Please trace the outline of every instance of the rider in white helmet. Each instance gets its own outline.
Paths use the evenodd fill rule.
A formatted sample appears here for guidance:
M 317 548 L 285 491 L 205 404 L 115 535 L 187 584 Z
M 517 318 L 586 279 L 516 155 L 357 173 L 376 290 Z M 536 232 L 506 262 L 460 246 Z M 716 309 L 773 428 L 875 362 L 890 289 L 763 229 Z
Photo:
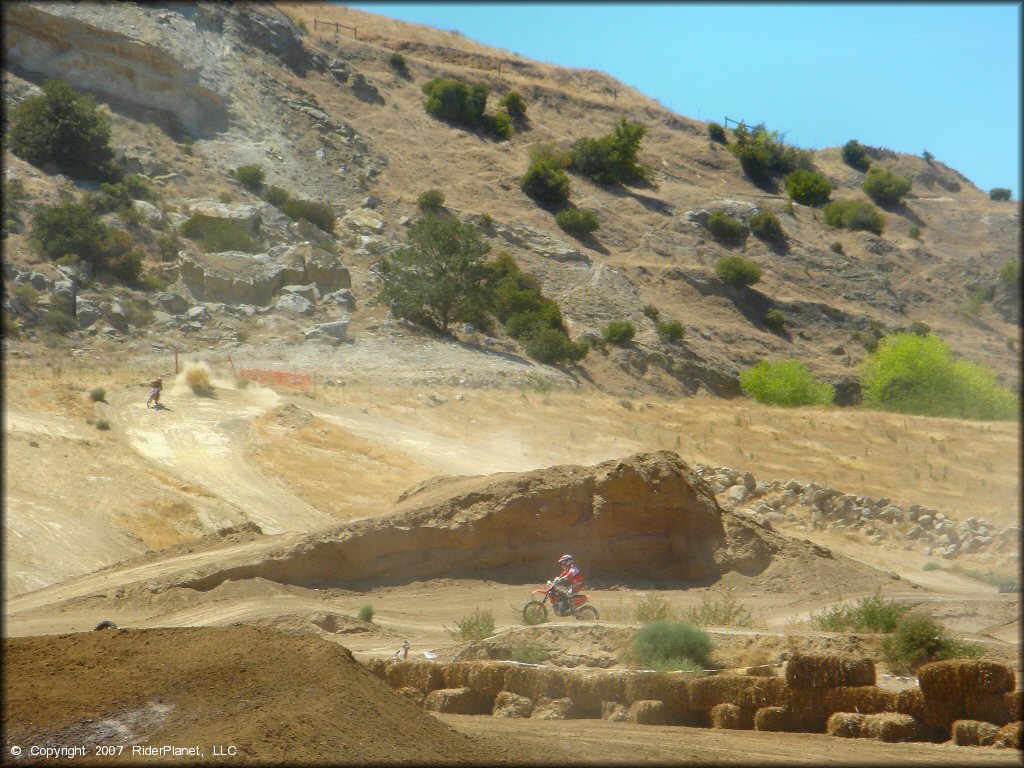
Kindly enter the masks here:
M 572 608 L 571 598 L 582 588 L 583 578 L 579 569 L 575 564 L 572 555 L 566 553 L 557 561 L 562 568 L 560 575 L 553 581 L 554 585 L 562 590 L 562 597 L 560 601 L 560 613 L 566 613 Z

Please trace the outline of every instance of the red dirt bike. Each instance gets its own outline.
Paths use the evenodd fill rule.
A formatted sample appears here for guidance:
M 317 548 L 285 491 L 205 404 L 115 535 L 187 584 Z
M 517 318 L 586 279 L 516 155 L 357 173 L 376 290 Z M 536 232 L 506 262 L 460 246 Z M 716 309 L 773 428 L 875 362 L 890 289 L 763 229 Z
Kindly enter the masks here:
M 549 580 L 546 589 L 533 590 L 534 598 L 527 602 L 523 608 L 522 613 L 524 622 L 529 625 L 537 624 L 547 620 L 547 605 L 549 601 L 556 616 L 574 615 L 576 619 L 581 620 L 595 621 L 599 619 L 598 611 L 591 605 L 587 604 L 590 596 L 583 594 L 576 594 L 571 599 L 572 603 L 569 608 L 565 608 L 565 593 L 553 582 Z

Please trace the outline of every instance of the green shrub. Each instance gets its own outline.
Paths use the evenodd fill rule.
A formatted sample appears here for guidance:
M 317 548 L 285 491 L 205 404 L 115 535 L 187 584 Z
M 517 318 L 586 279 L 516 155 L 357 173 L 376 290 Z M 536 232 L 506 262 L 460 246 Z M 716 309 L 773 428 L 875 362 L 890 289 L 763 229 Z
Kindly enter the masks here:
M 6 339 L 13 338 L 20 338 L 20 329 L 16 319 L 13 314 L 3 310 L 2 315 L 2 338 Z
M 920 228 L 916 225 L 911 225 L 908 230 L 908 234 L 911 238 L 916 240 L 920 239 L 921 232 Z
M 309 34 L 308 26 L 304 19 L 299 19 L 296 25 L 302 34 L 307 35 Z
M 237 181 L 250 190 L 258 190 L 262 185 L 265 180 L 266 176 L 265 172 L 261 166 L 253 164 L 241 166 L 235 169 L 232 175 Z
M 753 234 L 764 241 L 777 244 L 785 242 L 785 235 L 779 220 L 775 215 L 766 209 L 763 209 L 752 216 L 749 221 L 749 225 Z
M 882 657 L 893 672 L 912 674 L 923 664 L 933 661 L 961 658 L 978 658 L 982 652 L 981 646 L 950 636 L 944 628 L 929 616 L 918 613 L 909 613 L 900 619 L 892 634 L 882 641 Z
M 673 620 L 675 616 L 668 601 L 659 595 L 653 594 L 649 595 L 642 595 L 633 608 L 633 621 L 644 625 L 659 621 Z
M 445 627 L 445 631 L 454 639 L 462 641 L 477 641 L 485 639 L 493 635 L 495 631 L 495 625 L 493 616 L 490 610 L 481 611 L 478 607 L 471 616 L 463 617 L 456 622 L 455 628 L 451 629 Z
M 372 622 L 375 614 L 375 610 L 371 604 L 364 604 L 359 610 L 357 615 L 360 620 L 366 622 Z
M 688 622 L 682 621 L 670 622 L 662 619 L 646 625 L 638 631 L 633 641 L 628 657 L 635 665 L 645 668 L 698 670 L 710 662 L 713 643 L 708 633 Z
M 929 325 L 921 321 L 913 321 L 907 329 L 907 332 L 920 336 L 926 336 L 932 331 Z
M 795 202 L 805 205 L 819 207 L 828 202 L 833 187 L 822 174 L 802 169 L 798 169 L 787 176 L 785 183 L 788 195 Z
M 747 229 L 741 221 L 729 215 L 723 211 L 717 210 L 708 215 L 705 226 L 720 241 L 732 242 L 742 239 Z
M 507 114 L 501 113 L 489 118 L 485 113 L 489 90 L 485 84 L 468 85 L 458 80 L 437 77 L 423 85 L 423 91 L 427 97 L 424 103 L 426 111 L 434 117 L 456 125 L 482 128 L 501 138 L 508 138 L 511 134 L 511 124 Z
M 422 211 L 431 212 L 438 212 L 444 207 L 445 201 L 445 196 L 443 192 L 437 189 L 430 189 L 419 195 L 417 199 L 417 205 Z
M 311 223 L 321 230 L 329 234 L 333 233 L 336 217 L 333 209 L 329 204 L 297 198 L 290 197 L 281 208 L 284 214 L 294 221 L 305 220 Z
M 684 338 L 685 334 L 685 330 L 681 323 L 677 320 L 667 321 L 668 322 L 660 321 L 656 322 L 656 328 L 660 336 L 670 342 L 675 342 Z
M 702 602 L 700 606 L 689 610 L 687 616 L 688 620 L 697 626 L 739 626 L 748 627 L 752 625 L 751 611 L 738 601 L 731 588 L 727 588 L 725 595 L 719 600 L 712 600 L 706 592 L 702 597 Z
M 21 211 L 21 204 L 26 200 L 26 194 L 23 181 L 20 179 L 12 179 L 11 181 L 2 181 L 2 195 L 3 211 L 5 220 L 11 216 L 19 216 Z
M 235 220 L 209 217 L 194 213 L 180 228 L 181 234 L 198 243 L 206 253 L 216 253 L 228 251 L 239 251 L 249 253 L 256 253 L 260 250 L 257 242 L 253 239 L 243 224 Z
M 922 415 L 985 420 L 1012 420 L 1019 416 L 1018 398 L 1012 391 L 1001 385 L 990 370 L 964 360 L 954 360 L 950 347 L 934 335 L 920 336 L 910 333 L 898 333 L 882 338 L 876 351 L 860 364 L 859 373 L 865 405 L 883 410 Z
M 837 200 L 828 203 L 824 208 L 825 221 L 829 226 L 854 230 L 865 230 L 880 235 L 884 229 L 885 219 L 875 206 L 860 200 Z
M 554 328 L 542 328 L 528 337 L 524 344 L 524 349 L 530 357 L 542 363 L 556 365 L 566 362 L 575 363 L 582 359 L 589 351 L 589 346 L 585 341 L 575 342 L 571 341 L 563 330 Z
M 569 178 L 563 170 L 549 162 L 540 161 L 531 163 L 527 171 L 520 179 L 520 187 L 524 194 L 539 203 L 551 205 L 563 202 L 568 199 L 570 192 Z
M 577 238 L 585 238 L 601 227 L 596 213 L 590 209 L 568 208 L 556 214 L 556 222 L 561 229 Z
M 656 321 L 660 314 L 660 310 L 652 304 L 648 304 L 643 307 L 642 311 L 644 315 L 652 320 Z
M 844 247 L 841 242 L 835 241 L 830 246 L 830 250 L 836 253 L 842 254 L 844 251 Z
M 29 283 L 25 283 L 15 286 L 12 292 L 13 297 L 22 305 L 29 310 L 34 309 L 39 298 L 39 291 Z
M 505 108 L 510 116 L 515 119 L 521 119 L 525 116 L 527 109 L 526 101 L 521 94 L 513 90 L 504 95 L 499 101 L 499 105 Z
M 723 144 L 727 144 L 727 137 L 724 127 L 719 124 L 713 122 L 708 124 L 707 132 L 710 139 L 715 142 Z
M 287 203 L 290 198 L 289 192 L 277 186 L 270 186 L 264 193 L 263 198 L 266 202 L 280 209 Z
M 876 591 L 874 595 L 862 597 L 853 604 L 834 604 L 817 613 L 811 613 L 810 623 L 818 629 L 837 632 L 849 631 L 873 633 L 891 633 L 895 631 L 899 622 L 908 612 L 907 608 L 891 600 L 884 598 Z
M 95 426 L 98 430 L 105 431 L 110 431 L 110 422 L 106 419 L 101 418 L 96 420 Z
M 766 311 L 764 322 L 767 327 L 780 332 L 785 329 L 785 316 L 783 312 L 775 307 Z
M 89 391 L 89 396 L 90 400 L 94 402 L 105 402 L 105 389 L 102 387 L 95 387 Z
M 717 276 L 725 283 L 735 287 L 741 287 L 753 285 L 760 281 L 762 274 L 760 266 L 738 255 L 731 255 L 720 258 L 716 263 L 715 268 Z
M 815 380 L 803 362 L 797 360 L 781 361 L 773 363 L 763 360 L 755 366 L 740 375 L 740 386 L 745 395 L 765 404 L 790 406 L 809 405 L 826 405 L 832 402 L 835 393 L 832 386 Z
M 733 130 L 734 142 L 727 145 L 727 149 L 737 157 L 746 176 L 756 184 L 764 184 L 775 174 L 789 173 L 801 168 L 810 170 L 813 164 L 810 153 L 784 144 L 780 139 L 777 131 L 768 131 L 762 123 L 750 129 L 742 123 Z
M 492 115 L 485 115 L 483 124 L 487 131 L 497 138 L 503 140 L 507 140 L 511 138 L 514 132 L 510 115 L 506 112 L 497 112 Z
M 634 338 L 636 331 L 634 324 L 628 321 L 612 321 L 603 328 L 601 336 L 604 341 L 618 345 L 623 345 L 628 343 Z
M 395 51 L 389 55 L 388 62 L 393 69 L 401 75 L 406 76 L 409 74 L 407 61 L 402 53 Z
M 929 571 L 938 570 L 942 567 L 937 563 L 933 561 L 927 561 L 922 568 L 923 571 Z
M 550 654 L 541 646 L 534 644 L 523 644 L 514 648 L 510 654 L 513 661 L 529 664 L 539 664 L 550 658 Z
M 612 133 L 599 138 L 585 138 L 576 142 L 570 155 L 569 168 L 601 184 L 620 184 L 633 180 L 646 178 L 649 174 L 649 170 L 637 163 L 637 157 L 641 141 L 647 130 L 642 124 L 629 122 L 623 117 Z
M 998 274 L 998 278 L 1000 282 L 1008 286 L 1019 286 L 1021 279 L 1021 272 L 1019 263 L 1015 261 L 1006 261 L 1000 268 Z
M 913 182 L 909 178 L 877 165 L 873 165 L 868 170 L 861 189 L 876 203 L 880 205 L 890 207 L 899 205 L 903 197 L 911 188 Z
M 862 172 L 866 172 L 871 164 L 871 160 L 865 147 L 855 140 L 850 140 L 844 146 L 842 152 L 842 159 L 851 167 Z
M 72 332 L 78 327 L 74 317 L 64 310 L 51 308 L 42 318 L 41 325 L 44 330 L 53 334 L 62 335 Z
M 160 235 L 156 240 L 156 246 L 158 254 L 162 261 L 173 261 L 176 257 L 182 246 L 180 240 L 177 236 L 173 235 Z
M 110 128 L 108 120 L 99 112 L 91 96 L 81 95 L 65 82 L 48 78 L 42 85 L 43 95 L 27 97 L 11 111 L 7 140 L 13 153 L 37 167 L 52 164 L 59 171 L 71 177 L 98 181 L 117 180 L 123 174 L 114 164 L 114 150 L 110 144 Z
M 923 159 L 928 163 L 932 162 L 934 158 L 933 154 L 926 150 L 922 152 Z
M 1009 201 L 1011 198 L 1011 190 L 1008 188 L 994 188 L 990 190 L 989 195 L 990 199 L 994 201 Z

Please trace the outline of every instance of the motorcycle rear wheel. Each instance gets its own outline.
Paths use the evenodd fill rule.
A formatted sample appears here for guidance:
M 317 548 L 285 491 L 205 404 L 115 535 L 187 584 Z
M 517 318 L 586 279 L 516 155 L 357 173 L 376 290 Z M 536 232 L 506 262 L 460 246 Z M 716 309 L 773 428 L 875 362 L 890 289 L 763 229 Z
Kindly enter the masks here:
M 523 620 L 526 625 L 535 625 L 547 621 L 547 607 L 542 601 L 536 600 L 531 600 L 524 605 L 522 612 Z
M 598 611 L 592 605 L 584 605 L 576 610 L 575 615 L 577 620 L 586 621 L 597 621 L 599 617 Z

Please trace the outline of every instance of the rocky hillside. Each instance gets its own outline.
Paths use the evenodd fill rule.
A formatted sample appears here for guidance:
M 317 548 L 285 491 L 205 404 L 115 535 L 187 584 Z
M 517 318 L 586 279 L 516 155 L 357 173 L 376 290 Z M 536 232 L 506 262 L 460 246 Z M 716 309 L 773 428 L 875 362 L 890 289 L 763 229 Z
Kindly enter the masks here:
M 327 4 L 104 4 L 28 2 L 5 7 L 3 97 L 7 110 L 35 92 L 46 77 L 60 77 L 105 104 L 121 166 L 148 178 L 155 195 L 104 217 L 109 227 L 127 231 L 147 254 L 147 270 L 167 283 L 145 292 L 103 283 L 39 257 L 28 242 L 34 208 L 97 188 L 30 165 L 4 148 L 5 184 L 20 182 L 23 200 L 4 206 L 4 312 L 22 336 L 80 349 L 113 349 L 145 338 L 155 350 L 216 348 L 259 357 L 269 346 L 295 366 L 329 365 L 338 343 L 400 345 L 417 330 L 392 320 L 373 302 L 375 262 L 403 243 L 422 191 L 440 189 L 451 213 L 480 227 L 494 254 L 507 250 L 560 303 L 572 337 L 597 335 L 610 320 L 630 320 L 639 329 L 631 345 L 592 351 L 566 380 L 614 391 L 737 394 L 737 374 L 762 358 L 798 358 L 835 383 L 849 379 L 875 336 L 922 322 L 964 356 L 995 369 L 1004 382 L 1019 388 L 1017 335 L 1019 296 L 997 277 L 1002 264 L 1019 261 L 1020 212 L 1017 203 L 997 202 L 939 161 L 870 148 L 874 160 L 913 179 L 904 205 L 888 212 L 882 235 L 830 228 L 819 209 L 786 205 L 785 189 L 765 190 L 747 180 L 734 156 L 708 138 L 707 124 L 671 112 L 606 75 L 532 62 L 452 34 Z M 653 174 L 643 186 L 609 187 L 572 175 L 572 202 L 597 212 L 601 225 L 595 237 L 576 241 L 518 188 L 530 146 L 544 141 L 568 150 L 575 140 L 607 134 L 623 116 L 646 127 L 639 159 Z M 490 87 L 489 111 L 511 89 L 524 95 L 528 118 L 508 142 L 439 122 L 424 111 L 421 85 L 438 75 Z M 232 170 L 253 163 L 266 170 L 266 184 L 332 206 L 338 221 L 331 233 L 289 217 L 232 178 Z M 524 353 L 516 342 L 462 325 L 455 340 L 421 339 L 441 365 L 449 349 L 472 350 L 466 377 Z M 745 221 L 764 208 L 779 215 L 786 246 L 771 246 L 751 235 L 733 246 L 716 242 L 703 223 L 716 208 Z M 180 229 L 195 214 L 239 222 L 257 243 L 256 253 L 206 252 Z M 843 163 L 839 147 L 814 151 L 814 163 L 833 185 L 833 199 L 863 199 L 863 174 Z M 765 277 L 753 289 L 728 287 L 715 275 L 714 262 L 733 252 L 762 266 Z M 683 341 L 666 342 L 643 311 L 650 303 L 686 328 Z M 56 309 L 71 315 L 73 329 L 60 340 L 48 335 L 47 317 Z M 783 312 L 786 330 L 775 330 L 764 322 L 770 308 Z M 408 64 L 404 73 L 388 62 L 397 50 Z

